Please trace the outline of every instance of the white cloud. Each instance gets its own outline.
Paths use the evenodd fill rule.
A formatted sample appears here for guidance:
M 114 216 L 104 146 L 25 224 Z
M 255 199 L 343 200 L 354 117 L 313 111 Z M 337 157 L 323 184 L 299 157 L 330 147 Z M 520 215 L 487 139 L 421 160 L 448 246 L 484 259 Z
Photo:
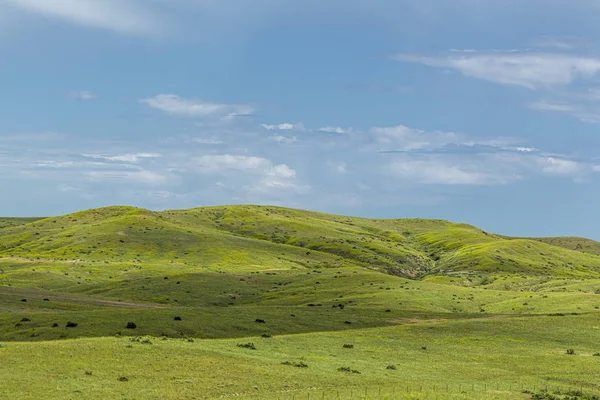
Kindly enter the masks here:
M 83 100 L 90 100 L 95 99 L 99 96 L 91 92 L 87 91 L 73 91 L 69 93 L 69 97 L 76 99 Z
M 403 151 L 426 150 L 438 149 L 450 144 L 456 144 L 463 143 L 465 139 L 456 133 L 448 132 L 426 132 L 422 130 L 414 129 L 401 125 L 394 127 L 376 127 L 371 129 L 370 132 L 374 137 L 377 143 L 395 150 Z
M 194 117 L 211 117 L 232 118 L 242 116 L 252 115 L 255 110 L 253 106 L 245 104 L 226 104 L 205 102 L 197 99 L 187 99 L 171 94 L 160 94 L 152 97 L 139 100 L 149 106 L 175 116 Z
M 85 176 L 93 180 L 102 181 L 122 181 L 132 183 L 139 183 L 149 185 L 160 185 L 168 183 L 169 177 L 160 173 L 152 171 L 140 169 L 141 170 L 129 171 L 120 171 L 116 170 L 112 171 L 89 171 L 84 173 Z
M 283 123 L 281 124 L 261 124 L 260 126 L 267 130 L 291 130 L 299 126 L 291 123 Z
M 332 133 L 343 134 L 348 133 L 352 130 L 346 130 L 340 127 L 323 127 L 318 129 L 318 131 L 322 132 Z
M 480 185 L 503 184 L 516 177 L 503 176 L 501 173 L 485 172 L 484 168 L 472 160 L 468 161 L 459 159 L 439 156 L 427 156 L 421 157 L 403 156 L 389 163 L 386 168 L 386 172 L 396 178 L 415 184 L 459 185 Z
M 195 160 L 200 172 L 208 174 L 216 174 L 231 171 L 255 171 L 262 172 L 266 171 L 272 167 L 272 163 L 267 159 L 259 157 L 232 155 L 227 154 L 223 155 L 204 155 Z
M 337 173 L 344 174 L 347 172 L 347 164 L 344 162 L 340 162 L 336 163 L 330 163 L 330 165 Z
M 57 19 L 84 26 L 94 28 L 104 29 L 126 34 L 145 35 L 156 34 L 160 29 L 162 24 L 144 7 L 142 2 L 130 0 L 4 0 L 3 3 L 22 11 L 43 16 Z
M 570 160 L 555 158 L 557 157 L 540 157 L 536 159 L 542 172 L 549 174 L 555 175 L 572 176 L 580 174 L 585 166 L 578 162 Z
M 594 93 L 589 92 L 590 98 L 591 101 L 575 101 L 571 100 L 568 102 L 556 102 L 545 100 L 537 101 L 529 104 L 529 108 L 539 111 L 548 112 L 557 112 L 566 114 L 576 118 L 585 123 L 600 123 L 600 105 L 591 97 Z
M 549 53 L 489 53 L 485 54 L 475 53 L 467 55 L 442 57 L 441 58 L 410 55 L 396 55 L 395 59 L 402 62 L 413 62 L 435 67 L 455 69 L 466 76 L 508 85 L 516 85 L 532 89 L 557 85 L 568 85 L 578 80 L 583 80 L 595 77 L 600 71 L 600 59 L 569 54 Z
M 216 138 L 194 138 L 191 140 L 199 144 L 212 145 L 216 145 L 225 143 L 221 140 Z
M 102 159 L 108 161 L 122 162 L 129 163 L 136 163 L 144 159 L 159 158 L 163 155 L 156 153 L 129 153 L 131 154 L 126 154 L 110 156 L 111 155 L 89 154 L 82 154 L 83 157 L 95 159 Z
M 225 176 L 234 180 L 242 178 L 245 184 L 236 186 L 243 192 L 254 194 L 265 194 L 274 192 L 287 191 L 304 192 L 309 186 L 299 184 L 296 179 L 296 171 L 285 164 L 275 164 L 270 160 L 260 157 L 233 155 L 226 154 L 222 155 L 206 155 L 201 157 L 196 160 L 196 164 L 199 172 L 208 175 L 218 175 Z M 221 186 L 226 187 L 230 186 L 222 182 L 219 182 Z
M 298 138 L 295 136 L 288 137 L 280 135 L 274 135 L 269 138 L 279 143 L 285 144 L 289 144 L 294 143 L 298 141 Z

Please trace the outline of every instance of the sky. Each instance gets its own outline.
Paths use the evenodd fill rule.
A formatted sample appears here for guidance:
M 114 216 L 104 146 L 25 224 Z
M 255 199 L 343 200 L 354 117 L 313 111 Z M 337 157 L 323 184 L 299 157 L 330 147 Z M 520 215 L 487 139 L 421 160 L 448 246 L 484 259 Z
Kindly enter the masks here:
M 600 240 L 600 129 L 600 2 L 593 0 L 141 0 L 0 0 L 0 216 L 45 216 L 110 205 L 130 205 L 157 210 L 231 204 L 268 204 L 373 218 L 437 218 L 472 224 L 491 232 L 523 236 L 575 235 Z

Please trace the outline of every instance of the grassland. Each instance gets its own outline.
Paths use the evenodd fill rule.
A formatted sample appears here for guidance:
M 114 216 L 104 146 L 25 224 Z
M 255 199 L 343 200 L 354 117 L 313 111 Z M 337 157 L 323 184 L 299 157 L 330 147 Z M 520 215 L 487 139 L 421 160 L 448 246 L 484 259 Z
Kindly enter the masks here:
M 518 399 L 532 397 L 520 392 L 558 386 L 596 395 L 600 382 L 591 371 L 600 366 L 599 348 L 595 348 L 600 327 L 600 259 L 597 242 L 576 238 L 523 239 L 498 236 L 467 225 L 438 220 L 372 220 L 266 206 L 230 206 L 159 212 L 129 207 L 112 207 L 41 219 L 0 219 L 0 344 L 0 364 L 11 368 L 0 368 L 0 398 L 76 398 L 174 398 L 301 398 L 332 395 L 341 389 L 351 389 L 356 399 L 362 391 L 385 398 L 431 398 Z M 361 374 L 339 372 L 340 366 L 356 370 Z M 256 350 L 236 346 L 254 342 Z M 128 322 L 135 322 L 135 329 L 127 329 Z M 572 347 L 576 355 L 565 354 Z

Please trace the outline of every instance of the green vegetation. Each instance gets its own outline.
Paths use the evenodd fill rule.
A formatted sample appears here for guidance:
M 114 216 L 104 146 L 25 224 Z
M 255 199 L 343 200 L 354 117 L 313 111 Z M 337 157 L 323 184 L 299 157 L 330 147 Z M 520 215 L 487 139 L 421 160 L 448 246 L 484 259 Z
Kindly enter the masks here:
M 12 366 L 0 369 L 0 398 L 72 398 L 98 399 L 129 397 L 149 399 L 222 398 L 305 398 L 308 391 L 334 399 L 338 390 L 353 390 L 356 398 L 382 390 L 380 398 L 420 398 L 445 388 L 445 398 L 502 399 L 563 398 L 567 391 L 582 391 L 581 400 L 599 394 L 600 380 L 591 372 L 598 368 L 597 332 L 600 322 L 600 243 L 578 238 L 522 239 L 494 235 L 468 225 L 421 219 L 387 220 L 355 218 L 267 206 L 230 206 L 159 212 L 129 207 L 111 207 L 44 219 L 0 219 L 0 365 Z

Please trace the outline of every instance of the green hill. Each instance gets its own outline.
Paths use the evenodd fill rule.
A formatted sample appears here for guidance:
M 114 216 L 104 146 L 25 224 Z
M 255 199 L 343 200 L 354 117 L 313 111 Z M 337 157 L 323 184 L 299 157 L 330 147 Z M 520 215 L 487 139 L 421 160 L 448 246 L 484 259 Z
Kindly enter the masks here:
M 600 259 L 597 242 L 576 238 L 511 238 L 489 233 L 469 225 L 426 219 L 365 219 L 277 207 L 240 205 L 157 212 L 131 207 L 108 207 L 42 219 L 0 219 L 0 351 L 0 362 L 12 366 L 0 370 L 0 397 L 35 398 L 106 398 L 336 398 L 371 398 L 365 391 L 381 398 L 531 399 L 526 392 L 555 385 L 551 399 L 592 399 L 576 393 L 599 394 L 600 380 L 591 372 L 598 368 L 597 328 L 600 311 Z M 65 377 L 56 385 L 55 376 Z
M 419 277 L 434 274 L 486 272 L 491 273 L 504 272 L 559 276 L 597 276 L 600 272 L 600 256 L 593 254 L 599 243 L 568 238 L 540 239 L 512 239 L 490 234 L 472 226 L 437 220 L 409 219 L 389 220 L 356 218 L 268 206 L 226 206 L 159 212 L 129 207 L 111 207 L 84 211 L 64 216 L 43 219 L 25 224 L 13 224 L 0 229 L 0 256 L 52 260 L 79 260 L 95 262 L 166 262 L 185 265 L 270 268 L 358 266 L 406 277 Z

